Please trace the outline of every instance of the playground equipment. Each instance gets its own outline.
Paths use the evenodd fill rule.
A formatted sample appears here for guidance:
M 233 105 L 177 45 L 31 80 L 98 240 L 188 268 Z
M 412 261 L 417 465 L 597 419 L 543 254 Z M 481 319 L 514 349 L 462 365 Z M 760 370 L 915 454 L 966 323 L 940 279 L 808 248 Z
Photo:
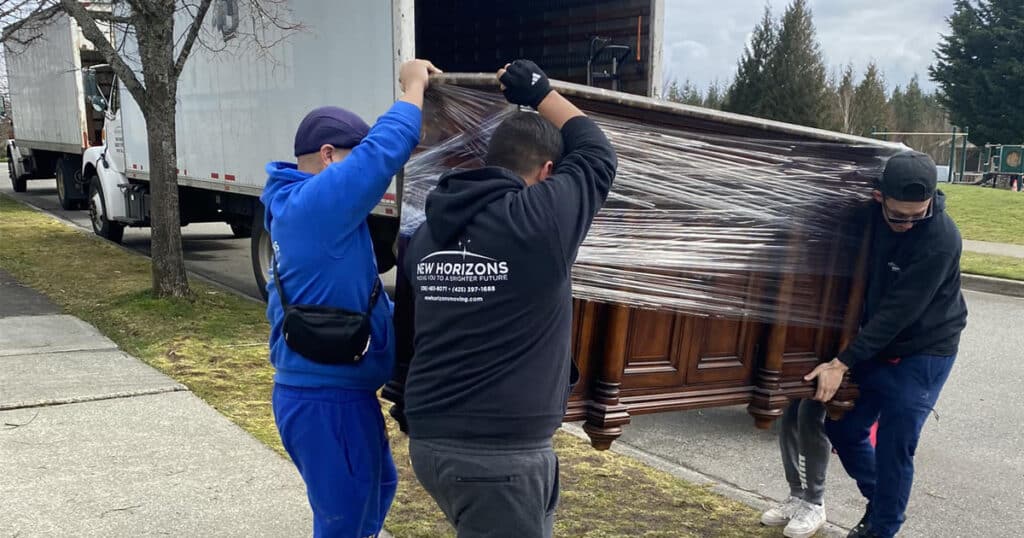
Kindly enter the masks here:
M 980 185 L 990 185 L 994 188 L 1006 188 L 1018 192 L 1024 192 L 1024 145 L 1000 145 L 986 144 L 986 157 Z

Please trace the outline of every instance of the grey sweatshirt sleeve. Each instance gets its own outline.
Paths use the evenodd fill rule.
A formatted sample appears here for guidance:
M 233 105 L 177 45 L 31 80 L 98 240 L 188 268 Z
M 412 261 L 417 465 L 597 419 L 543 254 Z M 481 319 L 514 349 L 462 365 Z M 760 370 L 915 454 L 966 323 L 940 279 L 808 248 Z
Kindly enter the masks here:
M 566 268 L 574 263 L 578 249 L 586 236 L 594 218 L 604 204 L 609 192 L 616 172 L 617 160 L 615 152 L 607 138 L 594 121 L 584 116 L 570 119 L 562 128 L 564 156 L 548 179 L 525 189 L 522 195 L 526 204 L 531 207 L 530 215 L 543 220 L 549 225 L 542 228 L 549 229 Z

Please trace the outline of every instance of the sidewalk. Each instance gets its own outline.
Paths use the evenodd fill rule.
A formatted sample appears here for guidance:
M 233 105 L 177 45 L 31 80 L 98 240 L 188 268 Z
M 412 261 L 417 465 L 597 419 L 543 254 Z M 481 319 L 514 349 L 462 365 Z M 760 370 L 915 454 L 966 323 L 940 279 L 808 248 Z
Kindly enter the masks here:
M 0 498 L 0 536 L 239 536 L 298 537 L 311 535 L 311 517 L 302 482 L 292 464 L 246 433 L 175 381 L 121 351 L 93 327 L 72 316 L 60 315 L 58 309 L 39 293 L 22 286 L 0 270 Z
M 1020 258 L 1024 258 L 1024 245 L 1019 245 L 970 240 L 963 240 L 963 249 L 970 252 Z

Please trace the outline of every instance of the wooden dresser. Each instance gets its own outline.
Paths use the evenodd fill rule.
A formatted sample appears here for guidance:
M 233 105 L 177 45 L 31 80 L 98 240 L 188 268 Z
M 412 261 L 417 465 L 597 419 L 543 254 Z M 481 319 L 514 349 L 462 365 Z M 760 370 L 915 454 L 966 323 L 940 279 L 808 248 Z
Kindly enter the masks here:
M 831 212 L 840 229 L 816 236 L 813 243 L 782 225 L 773 238 L 783 271 L 755 265 L 750 271 L 680 270 L 671 277 L 712 294 L 725 289 L 739 312 L 748 310 L 772 315 L 723 315 L 714 310 L 662 308 L 648 309 L 617 302 L 574 299 L 573 358 L 581 375 L 570 396 L 565 421 L 582 421 L 596 449 L 607 449 L 634 415 L 733 405 L 746 405 L 756 427 L 767 428 L 781 414 L 791 398 L 812 397 L 815 388 L 801 379 L 820 362 L 830 360 L 854 337 L 862 308 L 867 242 L 871 232 L 865 204 L 852 204 L 843 208 L 821 207 L 812 211 Z M 745 140 L 794 141 L 784 151 L 861 165 L 867 170 L 881 165 L 881 158 L 900 150 L 900 146 L 834 133 L 690 107 L 557 82 L 555 87 L 587 112 L 664 129 L 681 129 L 698 137 L 728 136 L 743 144 Z M 435 113 L 427 103 L 424 151 L 460 132 L 451 116 Z M 393 380 L 385 387 L 384 396 L 400 407 L 411 342 L 398 342 L 398 366 Z M 494 91 L 493 75 L 458 75 L 446 77 L 449 84 Z M 409 290 L 400 285 L 396 291 L 396 324 L 400 333 L 410 325 Z M 845 384 L 829 406 L 834 416 L 853 406 L 856 388 Z M 467 150 L 455 149 L 434 159 L 442 166 L 467 165 Z M 799 259 L 813 248 L 818 260 L 813 270 L 801 273 Z M 403 204 L 420 204 L 426 192 L 410 192 Z M 849 188 L 863 191 L 868 183 L 861 177 Z M 438 171 L 416 170 L 425 177 Z M 480 105 L 476 111 L 485 111 L 489 105 Z

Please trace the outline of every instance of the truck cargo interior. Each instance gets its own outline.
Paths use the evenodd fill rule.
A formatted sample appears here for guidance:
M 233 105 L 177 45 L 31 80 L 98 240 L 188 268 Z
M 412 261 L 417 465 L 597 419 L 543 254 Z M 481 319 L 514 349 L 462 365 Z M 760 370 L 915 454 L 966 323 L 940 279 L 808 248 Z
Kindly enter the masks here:
M 652 33 L 652 20 L 659 0 L 575 0 L 500 2 L 485 0 L 420 0 L 415 3 L 416 56 L 429 59 L 448 72 L 494 72 L 499 66 L 518 58 L 535 60 L 552 78 L 583 84 L 588 83 L 588 66 L 592 85 L 648 96 L 660 82 L 655 54 L 657 38 Z

